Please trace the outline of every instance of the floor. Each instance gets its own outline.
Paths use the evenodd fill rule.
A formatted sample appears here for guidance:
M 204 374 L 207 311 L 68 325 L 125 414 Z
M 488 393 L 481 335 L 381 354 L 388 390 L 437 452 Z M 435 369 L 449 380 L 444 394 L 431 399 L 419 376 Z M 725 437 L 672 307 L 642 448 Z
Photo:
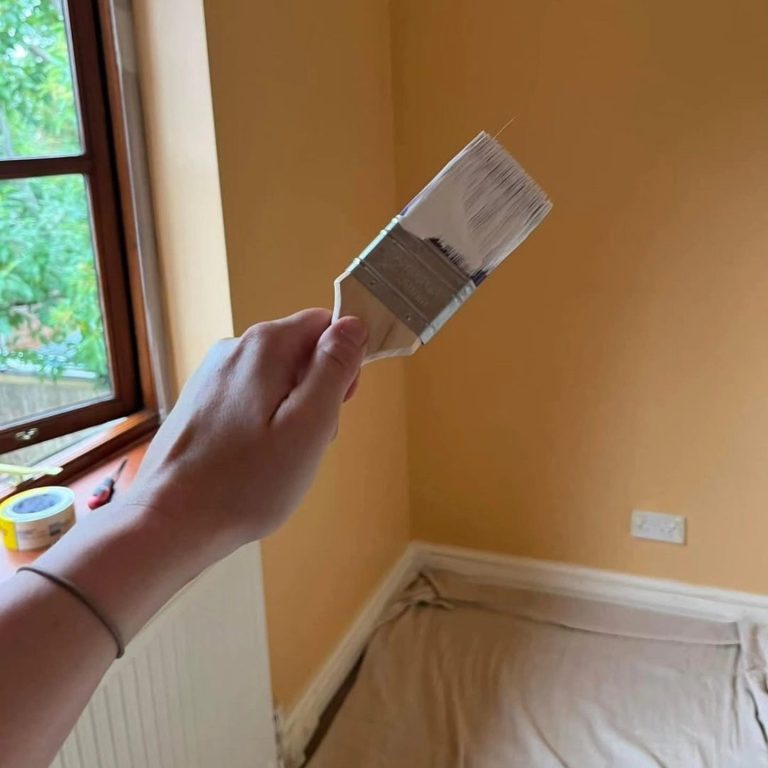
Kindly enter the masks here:
M 309 768 L 425 768 L 453 766 L 464 768 L 556 767 L 591 768 L 618 766 L 625 768 L 758 768 L 768 765 L 768 742 L 763 724 L 768 722 L 768 693 L 766 687 L 768 635 L 764 627 L 746 622 L 718 622 L 628 608 L 611 604 L 480 584 L 445 572 L 427 572 L 391 604 L 355 675 L 336 699 L 312 745 Z

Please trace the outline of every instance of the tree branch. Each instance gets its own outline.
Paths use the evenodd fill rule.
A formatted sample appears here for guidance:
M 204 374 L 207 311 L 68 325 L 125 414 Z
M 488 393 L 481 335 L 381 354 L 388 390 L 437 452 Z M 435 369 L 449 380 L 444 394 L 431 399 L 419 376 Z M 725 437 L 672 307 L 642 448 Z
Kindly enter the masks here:
M 0 149 L 2 150 L 4 158 L 9 159 L 14 158 L 15 156 L 10 133 L 10 127 L 7 118 L 5 109 L 3 105 L 0 105 Z
M 50 55 L 47 51 L 32 43 L 26 43 L 26 46 L 29 51 L 47 63 L 53 66 L 58 66 L 60 63 Z

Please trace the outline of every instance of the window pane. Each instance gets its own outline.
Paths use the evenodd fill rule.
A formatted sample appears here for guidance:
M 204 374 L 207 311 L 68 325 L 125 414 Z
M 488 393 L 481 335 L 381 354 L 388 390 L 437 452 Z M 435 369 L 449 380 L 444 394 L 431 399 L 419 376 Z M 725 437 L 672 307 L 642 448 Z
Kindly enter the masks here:
M 98 278 L 95 266 L 87 190 L 84 178 L 80 174 L 0 181 L 0 426 L 24 417 L 104 397 L 112 393 L 104 333 Z
M 78 113 L 75 100 L 65 15 L 65 0 L 3 0 L 0 4 L 0 159 L 23 158 L 81 154 Z

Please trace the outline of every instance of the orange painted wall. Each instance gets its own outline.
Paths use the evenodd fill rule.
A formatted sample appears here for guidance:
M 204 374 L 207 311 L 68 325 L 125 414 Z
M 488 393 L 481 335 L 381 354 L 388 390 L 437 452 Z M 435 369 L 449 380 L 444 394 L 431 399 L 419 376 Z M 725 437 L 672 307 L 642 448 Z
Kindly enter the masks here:
M 162 282 L 172 376 L 171 389 L 177 392 L 214 342 L 233 333 L 215 134 L 213 120 L 202 0 L 165 0 L 161 4 L 150 0 L 131 0 L 138 62 L 124 61 L 124 66 L 132 71 L 134 66 L 138 69 L 154 211 L 154 223 Z M 115 13 L 129 13 L 125 3 L 115 3 Z
M 768 532 L 768 275 L 766 209 L 768 202 L 768 71 L 763 66 L 768 10 L 760 0 L 731 3 L 588 0 L 580 4 L 541 0 L 346 0 L 252 3 L 206 0 L 205 10 L 232 313 L 236 333 L 260 319 L 331 301 L 331 279 L 401 204 L 459 147 L 481 128 L 494 129 L 517 116 L 501 138 L 548 190 L 556 203 L 551 217 L 430 345 L 405 363 L 387 362 L 366 369 L 359 395 L 345 410 L 341 432 L 301 513 L 263 547 L 275 695 L 287 708 L 295 701 L 413 532 L 419 538 L 755 591 L 768 590 L 762 551 Z M 628 534 L 629 512 L 639 507 L 688 515 L 690 543 L 683 548 L 633 541 Z M 183 226 L 171 230 L 172 283 L 199 290 L 182 254 L 201 250 Z M 188 326 L 192 302 L 182 296 L 170 309 L 172 325 Z M 176 350 L 180 378 L 198 352 L 191 336 L 189 348 Z M 160 116 L 174 89 L 166 82 L 150 106 Z
M 238 334 L 254 322 L 310 306 L 331 306 L 333 279 L 391 216 L 395 199 L 388 7 L 384 0 L 286 0 L 254 3 L 231 0 L 208 0 L 205 4 L 208 43 L 234 326 Z M 274 693 L 278 702 L 289 708 L 339 640 L 379 580 L 404 550 L 409 534 L 403 365 L 397 362 L 365 369 L 357 397 L 345 408 L 340 433 L 302 510 L 276 535 L 262 544 Z
M 541 229 L 487 282 L 456 319 L 407 365 L 412 511 L 417 538 L 761 592 L 768 591 L 765 545 L 768 537 L 768 6 L 763 1 L 555 0 L 394 0 L 392 17 L 398 199 L 403 202 L 457 149 L 480 129 L 495 130 L 517 115 L 501 139 L 552 195 L 556 207 Z M 690 541 L 685 547 L 639 542 L 629 537 L 629 514 L 634 507 L 687 515 Z

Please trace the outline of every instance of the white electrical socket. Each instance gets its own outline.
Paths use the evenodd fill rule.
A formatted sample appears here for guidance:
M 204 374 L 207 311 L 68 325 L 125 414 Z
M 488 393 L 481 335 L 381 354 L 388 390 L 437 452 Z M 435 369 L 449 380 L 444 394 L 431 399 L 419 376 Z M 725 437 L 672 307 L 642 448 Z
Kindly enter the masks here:
M 685 544 L 686 538 L 686 517 L 678 515 L 672 515 L 649 511 L 633 510 L 631 518 L 631 533 L 633 537 L 660 541 L 678 544 Z

